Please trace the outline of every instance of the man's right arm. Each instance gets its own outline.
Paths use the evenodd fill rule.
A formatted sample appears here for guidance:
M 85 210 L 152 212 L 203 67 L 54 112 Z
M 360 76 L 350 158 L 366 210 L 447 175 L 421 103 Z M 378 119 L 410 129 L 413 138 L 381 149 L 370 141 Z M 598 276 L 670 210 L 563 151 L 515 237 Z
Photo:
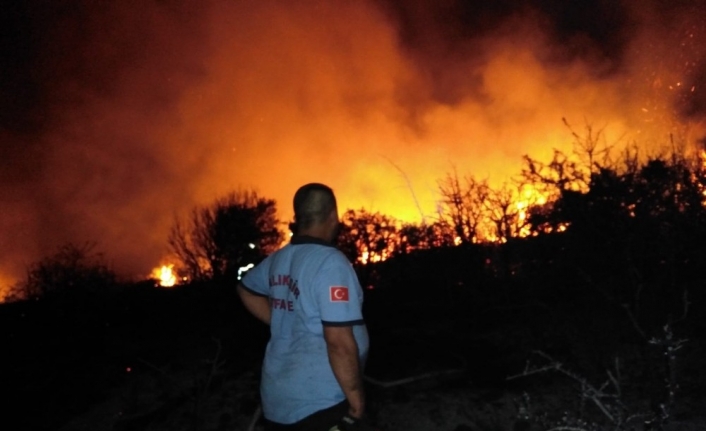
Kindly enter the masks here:
M 238 294 L 247 310 L 257 318 L 266 324 L 270 326 L 271 318 L 271 310 L 268 298 L 264 296 L 257 295 L 246 289 L 242 283 L 238 283 L 237 290 Z

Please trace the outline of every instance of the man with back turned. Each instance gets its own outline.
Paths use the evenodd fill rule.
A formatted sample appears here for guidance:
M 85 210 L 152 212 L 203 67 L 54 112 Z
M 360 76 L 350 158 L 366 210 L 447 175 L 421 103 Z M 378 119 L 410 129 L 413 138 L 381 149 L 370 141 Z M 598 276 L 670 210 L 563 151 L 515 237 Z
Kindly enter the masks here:
M 339 223 L 336 199 L 332 190 L 323 184 L 311 183 L 299 188 L 294 197 L 295 233 L 290 242 L 247 273 L 236 289 L 246 308 L 257 318 L 270 326 L 270 336 L 262 369 L 261 394 L 266 430 L 296 430 L 307 431 L 360 430 L 370 429 L 362 420 L 365 410 L 365 400 L 362 381 L 362 370 L 368 350 L 368 336 L 362 313 L 363 292 L 350 262 L 333 244 L 337 235 Z

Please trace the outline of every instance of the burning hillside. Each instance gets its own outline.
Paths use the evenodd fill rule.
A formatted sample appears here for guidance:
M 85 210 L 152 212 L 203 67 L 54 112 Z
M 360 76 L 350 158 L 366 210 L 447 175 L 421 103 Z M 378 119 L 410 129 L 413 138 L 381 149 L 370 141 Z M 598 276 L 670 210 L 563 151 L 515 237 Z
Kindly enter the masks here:
M 454 169 L 485 179 L 496 188 L 518 173 L 525 153 L 542 160 L 551 156 L 554 148 L 569 150 L 574 139 L 561 118 L 578 127 L 587 123 L 604 130 L 607 144 L 636 144 L 649 153 L 674 140 L 691 146 L 704 137 L 706 34 L 702 3 L 690 0 L 669 6 L 657 1 L 592 2 L 573 6 L 560 1 L 486 4 L 450 1 L 273 2 L 142 2 L 139 7 L 119 2 L 42 3 L 34 0 L 9 10 L 7 72 L 1 91 L 6 113 L 0 119 L 2 178 L 0 234 L 3 256 L 0 271 L 7 280 L 20 277 L 25 266 L 48 250 L 68 241 L 95 241 L 108 251 L 117 271 L 144 275 L 165 253 L 166 239 L 173 217 L 238 187 L 256 187 L 262 195 L 277 199 L 283 220 L 290 217 L 289 201 L 296 187 L 311 180 L 328 183 L 339 193 L 341 209 L 363 207 L 412 222 L 433 215 L 439 201 L 438 182 Z

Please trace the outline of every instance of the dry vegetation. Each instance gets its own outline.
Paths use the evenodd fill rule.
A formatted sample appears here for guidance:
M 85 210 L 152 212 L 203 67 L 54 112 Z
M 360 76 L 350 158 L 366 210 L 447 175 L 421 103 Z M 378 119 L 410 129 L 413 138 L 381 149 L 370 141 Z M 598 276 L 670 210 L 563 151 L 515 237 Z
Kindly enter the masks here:
M 694 430 L 706 428 L 703 359 L 704 352 L 706 239 L 705 172 L 701 155 L 687 156 L 677 151 L 643 158 L 632 150 L 614 157 L 588 129 L 588 139 L 579 140 L 576 155 L 557 154 L 546 164 L 529 158 L 519 181 L 495 191 L 482 181 L 453 174 L 439 184 L 445 203 L 437 218 L 415 225 L 401 224 L 390 217 L 361 210 L 345 212 L 341 246 L 355 264 L 366 292 L 365 314 L 373 342 L 367 370 L 372 418 L 384 430 L 546 430 L 563 431 Z M 152 282 L 122 284 L 87 248 L 66 248 L 33 266 L 19 292 L 38 299 L 3 305 L 0 312 L 7 363 L 3 368 L 11 414 L 25 429 L 98 430 L 182 430 L 197 431 L 258 429 L 258 372 L 267 331 L 243 310 L 233 291 L 235 269 L 265 253 L 277 233 L 273 202 L 249 195 L 244 201 L 234 195 L 210 208 L 196 209 L 190 224 L 176 224 L 171 241 L 194 281 L 170 290 L 156 288 Z M 237 236 L 244 226 L 267 226 L 267 235 Z M 529 196 L 521 206 L 511 204 L 519 196 Z M 535 194 L 521 195 L 529 186 Z

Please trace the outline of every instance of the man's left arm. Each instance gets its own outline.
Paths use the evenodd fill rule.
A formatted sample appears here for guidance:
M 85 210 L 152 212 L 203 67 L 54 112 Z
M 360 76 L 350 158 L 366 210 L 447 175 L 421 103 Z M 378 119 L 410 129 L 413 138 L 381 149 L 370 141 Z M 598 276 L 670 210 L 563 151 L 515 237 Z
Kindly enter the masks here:
M 363 373 L 363 357 L 367 356 L 368 342 L 362 314 L 362 292 L 357 277 L 350 264 L 343 254 L 337 253 L 330 256 L 320 270 L 315 291 L 322 322 L 329 360 L 332 370 L 349 404 L 349 416 L 359 419 L 365 414 L 365 399 L 362 379 Z
M 349 414 L 358 419 L 362 417 L 365 411 L 365 401 L 361 367 L 358 348 L 351 326 L 338 326 L 324 325 L 323 328 L 329 359 L 333 372 L 350 406 L 349 410 Z

